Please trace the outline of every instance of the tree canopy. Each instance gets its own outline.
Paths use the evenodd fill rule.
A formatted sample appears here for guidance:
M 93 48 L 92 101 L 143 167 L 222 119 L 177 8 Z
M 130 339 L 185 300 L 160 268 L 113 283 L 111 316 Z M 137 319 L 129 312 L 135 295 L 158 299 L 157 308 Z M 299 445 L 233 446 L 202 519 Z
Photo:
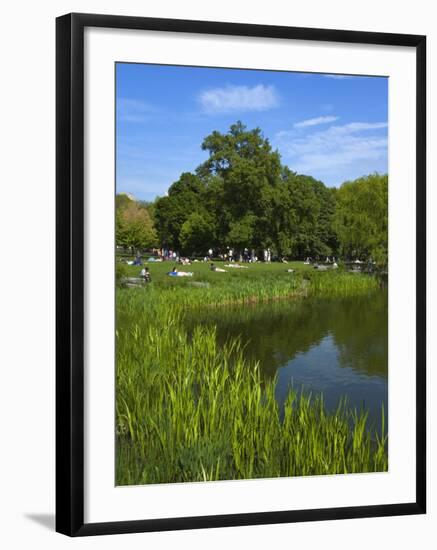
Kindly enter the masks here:
M 337 234 L 340 246 L 340 253 L 347 257 L 362 257 L 372 259 L 378 263 L 386 265 L 388 255 L 387 245 L 388 237 L 388 176 L 376 174 L 360 178 L 352 182 L 346 182 L 338 189 L 334 221 L 334 227 Z
M 146 205 L 138 203 L 137 201 L 131 199 L 126 195 L 116 195 L 116 244 L 137 249 L 142 248 L 149 248 L 157 245 L 157 236 L 151 216 Z
M 187 255 L 197 254 L 204 255 L 209 248 L 225 251 L 228 246 L 237 250 L 270 248 L 275 255 L 297 258 L 339 255 L 349 258 L 372 258 L 384 264 L 387 260 L 388 176 L 376 174 L 345 183 L 338 189 L 329 187 L 310 176 L 298 174 L 282 164 L 280 156 L 259 128 L 250 130 L 239 121 L 225 133 L 214 131 L 203 140 L 201 148 L 208 153 L 208 158 L 192 172 L 184 172 L 169 188 L 167 195 L 156 199 L 153 205 L 136 203 L 123 196 L 117 205 L 117 243 L 140 246 L 132 243 L 155 243 Z

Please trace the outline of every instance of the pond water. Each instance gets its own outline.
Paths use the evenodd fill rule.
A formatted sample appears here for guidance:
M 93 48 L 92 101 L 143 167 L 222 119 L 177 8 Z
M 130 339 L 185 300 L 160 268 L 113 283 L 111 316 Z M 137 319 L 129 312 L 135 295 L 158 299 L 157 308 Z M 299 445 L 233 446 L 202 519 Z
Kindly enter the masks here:
M 326 407 L 331 410 L 337 407 L 340 397 L 347 396 L 349 406 L 369 409 L 369 421 L 379 432 L 382 403 L 387 417 L 388 346 L 388 309 L 387 290 L 383 289 L 369 295 L 350 298 L 320 299 L 311 298 L 303 300 L 275 302 L 234 307 L 206 308 L 188 317 L 186 322 L 190 328 L 199 323 L 217 326 L 217 343 L 222 344 L 231 337 L 239 336 L 245 347 L 244 354 L 249 359 L 259 361 L 263 375 L 268 378 L 277 374 L 276 396 L 279 404 L 283 403 L 291 384 L 297 390 L 304 390 L 323 394 Z

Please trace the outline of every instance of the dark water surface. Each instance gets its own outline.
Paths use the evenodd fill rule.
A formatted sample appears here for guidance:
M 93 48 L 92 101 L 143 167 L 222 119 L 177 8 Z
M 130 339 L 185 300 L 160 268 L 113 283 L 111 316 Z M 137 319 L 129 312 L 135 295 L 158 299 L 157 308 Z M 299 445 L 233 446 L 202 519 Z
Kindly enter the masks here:
M 388 311 L 387 290 L 381 290 L 366 296 L 329 299 L 314 298 L 292 301 L 283 301 L 234 307 L 207 308 L 188 317 L 187 322 L 189 329 L 198 324 L 217 325 L 217 341 L 221 344 L 231 337 L 239 336 L 245 347 L 245 355 L 248 359 L 258 361 L 265 377 L 277 376 L 276 396 L 279 403 L 283 403 L 291 383 L 296 390 L 303 388 L 314 393 L 323 392 L 326 407 L 331 410 L 337 406 L 340 398 L 347 395 L 349 405 L 358 409 L 363 406 L 369 410 L 369 420 L 379 429 L 382 403 L 387 417 L 388 341 Z

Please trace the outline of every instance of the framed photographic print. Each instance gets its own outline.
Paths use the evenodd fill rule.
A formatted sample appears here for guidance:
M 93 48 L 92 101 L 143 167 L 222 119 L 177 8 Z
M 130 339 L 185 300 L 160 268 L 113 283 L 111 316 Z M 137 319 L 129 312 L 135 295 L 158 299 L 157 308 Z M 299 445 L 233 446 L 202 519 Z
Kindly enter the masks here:
M 421 36 L 71 13 L 57 19 L 57 531 L 74 536 L 426 513 L 425 389 L 425 65 L 425 38 Z

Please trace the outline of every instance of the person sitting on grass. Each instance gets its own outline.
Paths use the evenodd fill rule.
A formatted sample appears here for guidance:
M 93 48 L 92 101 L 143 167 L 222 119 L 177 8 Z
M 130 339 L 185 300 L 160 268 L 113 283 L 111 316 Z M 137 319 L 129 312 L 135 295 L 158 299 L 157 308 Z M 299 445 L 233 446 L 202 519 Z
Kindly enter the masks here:
M 140 278 L 144 280 L 145 283 L 151 282 L 151 277 L 150 272 L 148 267 L 143 267 L 143 268 L 140 273 Z

